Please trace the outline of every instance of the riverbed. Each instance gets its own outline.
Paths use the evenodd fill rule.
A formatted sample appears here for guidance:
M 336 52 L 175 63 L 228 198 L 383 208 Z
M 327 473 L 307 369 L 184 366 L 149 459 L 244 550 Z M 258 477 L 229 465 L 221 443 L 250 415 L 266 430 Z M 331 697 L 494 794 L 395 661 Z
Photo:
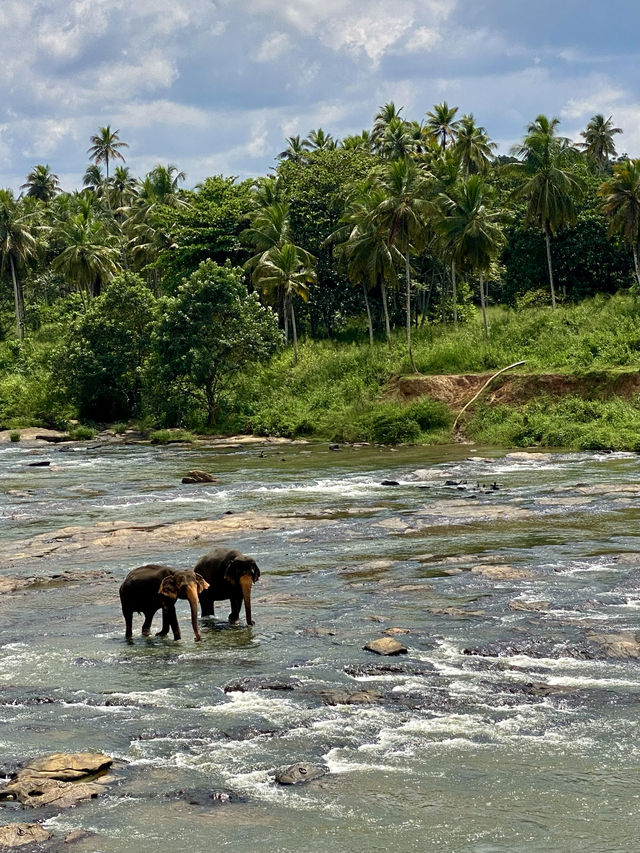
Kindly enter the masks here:
M 619 453 L 524 453 L 467 446 L 391 448 L 295 444 L 196 448 L 77 444 L 54 447 L 21 443 L 0 446 L 0 575 L 62 579 L 3 595 L 0 630 L 0 739 L 5 770 L 28 757 L 58 751 L 102 750 L 117 759 L 116 781 L 103 796 L 46 820 L 57 835 L 79 827 L 97 833 L 84 849 L 106 853 L 219 850 L 309 851 L 483 853 L 635 851 L 640 824 L 639 757 L 640 664 L 637 642 L 640 626 L 638 455 Z M 133 643 L 125 642 L 117 588 L 130 568 L 152 561 L 190 569 L 201 555 L 220 544 L 239 548 L 255 558 L 263 573 L 253 592 L 254 627 L 227 625 L 228 603 L 216 604 L 216 619 L 202 620 L 202 642 L 194 643 L 186 602 L 177 605 L 183 640 L 140 637 L 141 617 L 135 617 Z M 304 785 L 283 788 L 274 782 L 275 771 L 299 760 L 325 766 L 328 774 Z M 384 659 L 362 649 L 366 642 L 389 634 L 406 645 L 408 654 Z M 189 804 L 178 792 L 224 790 L 231 800 L 205 806 Z M 196 468 L 215 474 L 217 483 L 182 485 L 181 476 Z M 116 546 L 93 534 L 108 524 L 131 530 Z M 39 817 L 4 807 L 1 823 Z M 348 703 L 356 692 L 369 691 L 367 704 Z M 169 536 L 151 536 L 156 524 L 171 530 Z

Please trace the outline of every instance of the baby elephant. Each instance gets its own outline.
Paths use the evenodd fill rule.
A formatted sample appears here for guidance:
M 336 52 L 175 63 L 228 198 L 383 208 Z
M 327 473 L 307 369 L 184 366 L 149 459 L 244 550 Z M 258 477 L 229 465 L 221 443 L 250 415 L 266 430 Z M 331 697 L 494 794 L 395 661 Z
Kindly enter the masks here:
M 136 568 L 129 572 L 122 584 L 119 591 L 126 628 L 125 638 L 130 639 L 132 635 L 132 620 L 134 612 L 142 612 L 145 616 L 141 634 L 148 636 L 153 618 L 157 610 L 162 608 L 162 629 L 156 635 L 164 638 L 171 627 L 175 641 L 181 637 L 174 604 L 178 598 L 189 600 L 193 630 L 196 642 L 201 639 L 198 629 L 197 612 L 198 594 L 207 590 L 209 585 L 203 577 L 190 570 L 175 570 L 167 566 L 150 564 Z
M 260 576 L 260 570 L 254 560 L 238 551 L 219 548 L 202 557 L 196 565 L 194 571 L 202 576 L 208 583 L 208 589 L 200 593 L 201 612 L 202 616 L 214 616 L 214 602 L 229 599 L 231 604 L 230 622 L 235 624 L 238 620 L 243 600 L 247 625 L 254 625 L 251 612 L 251 590 L 253 583 L 257 582 Z

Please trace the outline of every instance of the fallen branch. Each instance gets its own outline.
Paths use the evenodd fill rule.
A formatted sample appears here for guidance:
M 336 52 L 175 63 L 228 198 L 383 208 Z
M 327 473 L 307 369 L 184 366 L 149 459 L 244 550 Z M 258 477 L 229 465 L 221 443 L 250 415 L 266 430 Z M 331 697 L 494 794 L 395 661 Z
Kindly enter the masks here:
M 453 425 L 453 431 L 455 432 L 459 419 L 469 406 L 478 399 L 478 398 L 492 381 L 504 372 L 516 367 L 524 364 L 526 361 L 518 361 L 500 370 L 489 378 L 471 400 L 468 401 L 458 414 Z

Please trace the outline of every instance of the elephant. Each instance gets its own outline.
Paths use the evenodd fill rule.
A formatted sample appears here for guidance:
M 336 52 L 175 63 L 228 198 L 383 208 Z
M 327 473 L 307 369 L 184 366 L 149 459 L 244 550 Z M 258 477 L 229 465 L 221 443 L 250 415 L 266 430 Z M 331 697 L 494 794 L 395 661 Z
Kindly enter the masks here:
M 162 628 L 156 635 L 164 638 L 171 627 L 175 641 L 181 637 L 174 604 L 178 598 L 188 600 L 191 608 L 191 617 L 195 640 L 199 642 L 201 638 L 198 628 L 197 612 L 198 594 L 207 590 L 209 585 L 202 576 L 190 570 L 176 570 L 164 565 L 149 564 L 135 568 L 129 572 L 119 589 L 123 615 L 126 627 L 125 638 L 129 640 L 132 636 L 132 621 L 134 612 L 141 612 L 145 616 L 141 634 L 148 637 L 153 618 L 158 609 L 162 608 Z
M 255 561 L 251 558 L 234 549 L 218 548 L 204 556 L 197 562 L 194 571 L 204 577 L 208 583 L 208 589 L 200 593 L 201 616 L 214 616 L 214 602 L 229 599 L 231 604 L 230 624 L 238 621 L 243 600 L 247 625 L 254 625 L 251 609 L 251 587 L 260 578 L 260 571 Z

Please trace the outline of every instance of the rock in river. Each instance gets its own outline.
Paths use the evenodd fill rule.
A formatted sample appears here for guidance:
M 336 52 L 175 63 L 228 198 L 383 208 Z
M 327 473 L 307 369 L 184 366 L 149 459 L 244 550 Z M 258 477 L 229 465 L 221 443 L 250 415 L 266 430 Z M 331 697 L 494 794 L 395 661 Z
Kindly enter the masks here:
M 85 799 L 92 799 L 104 792 L 106 779 L 99 780 L 96 778 L 104 775 L 113 762 L 109 756 L 98 753 L 56 753 L 32 761 L 19 771 L 16 775 L 0 792 L 0 800 L 18 800 L 23 806 L 38 807 L 47 805 L 61 809 L 70 807 Z
M 406 654 L 408 650 L 405 646 L 396 640 L 390 637 L 386 637 L 369 641 L 364 647 L 364 649 L 380 655 L 391 655 Z
M 217 482 L 217 478 L 209 473 L 201 470 L 191 470 L 182 479 L 182 484 L 211 483 Z
M 293 785 L 311 781 L 319 778 L 327 774 L 330 770 L 324 765 L 317 765 L 305 763 L 296 763 L 283 770 L 276 772 L 275 781 L 282 785 Z
M 0 849 L 16 848 L 49 840 L 53 837 L 52 833 L 39 824 L 35 823 L 13 823 L 0 827 Z

